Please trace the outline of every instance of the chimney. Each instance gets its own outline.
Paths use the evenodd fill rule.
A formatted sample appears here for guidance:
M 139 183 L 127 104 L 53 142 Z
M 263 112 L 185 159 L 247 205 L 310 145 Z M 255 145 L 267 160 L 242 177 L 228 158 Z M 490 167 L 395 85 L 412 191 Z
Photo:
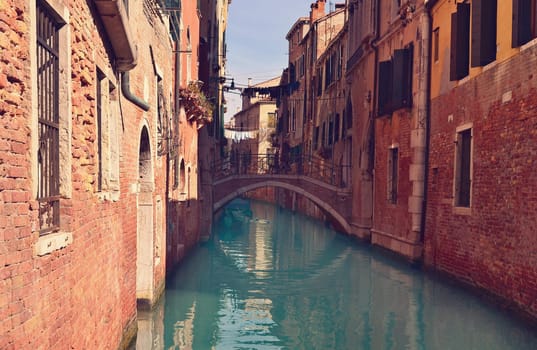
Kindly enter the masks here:
M 311 4 L 310 19 L 310 23 L 312 23 L 325 15 L 325 8 L 326 0 L 316 0 L 316 2 Z

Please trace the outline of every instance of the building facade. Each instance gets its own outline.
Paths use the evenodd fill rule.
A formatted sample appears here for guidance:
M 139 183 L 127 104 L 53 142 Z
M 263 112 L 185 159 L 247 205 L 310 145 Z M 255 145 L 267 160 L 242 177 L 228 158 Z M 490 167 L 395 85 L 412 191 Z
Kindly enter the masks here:
M 533 196 L 537 184 L 533 169 L 535 160 L 536 136 L 534 131 L 536 82 L 532 75 L 536 65 L 535 1 L 473 1 L 456 4 L 445 1 L 432 1 L 431 113 L 429 155 L 429 171 L 424 262 L 427 267 L 442 271 L 474 287 L 486 290 L 533 317 L 537 316 L 537 282 L 536 257 L 537 243 L 534 229 L 536 222 L 536 203 Z
M 0 1 L 0 220 L 0 349 L 106 349 L 125 348 L 136 334 L 137 308 L 152 308 L 164 289 L 166 273 L 199 238 L 198 151 L 198 130 L 210 122 L 211 115 L 204 106 L 204 96 L 198 89 L 199 8 L 192 2 L 162 2 L 154 0 L 69 2 L 61 0 L 17 1 Z
M 228 10 L 231 0 L 200 0 L 202 13 L 208 14 L 201 19 L 200 66 L 200 79 L 204 82 L 203 90 L 212 106 L 213 116 L 211 124 L 204 128 L 200 129 L 198 145 L 200 166 L 199 165 L 200 183 L 200 203 L 202 207 L 202 212 L 212 212 L 212 166 L 224 159 L 227 142 L 224 136 L 224 113 L 225 109 L 224 86 L 231 84 L 225 74 L 227 44 L 226 43 L 226 34 Z M 207 239 L 210 235 L 212 228 L 212 215 L 202 215 L 200 225 L 200 234 L 203 239 Z
M 374 133 L 374 162 L 373 213 L 371 235 L 371 242 L 396 252 L 412 260 L 420 260 L 422 253 L 422 246 L 425 181 L 425 136 L 427 124 L 428 50 L 429 17 L 422 2 L 403 1 L 380 1 L 379 14 L 379 36 L 376 44 L 378 52 L 376 65 L 377 69 L 376 106 Z

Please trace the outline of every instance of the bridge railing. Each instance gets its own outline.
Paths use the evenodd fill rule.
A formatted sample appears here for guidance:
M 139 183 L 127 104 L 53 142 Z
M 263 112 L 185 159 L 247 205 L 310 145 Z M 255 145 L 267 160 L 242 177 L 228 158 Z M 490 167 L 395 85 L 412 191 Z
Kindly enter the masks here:
M 312 156 L 299 156 L 285 161 L 272 154 L 253 154 L 245 153 L 229 157 L 217 162 L 213 163 L 212 167 L 213 179 L 215 181 L 231 176 L 242 175 L 302 175 L 338 187 L 344 188 L 350 186 L 350 166 L 344 165 L 332 165 L 330 161 L 320 158 Z

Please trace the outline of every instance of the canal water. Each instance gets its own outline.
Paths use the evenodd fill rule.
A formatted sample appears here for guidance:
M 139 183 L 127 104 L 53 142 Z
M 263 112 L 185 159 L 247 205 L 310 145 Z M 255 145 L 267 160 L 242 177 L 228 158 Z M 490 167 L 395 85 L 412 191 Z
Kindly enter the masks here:
M 153 313 L 139 313 L 138 350 L 159 349 L 365 349 L 463 349 L 506 350 L 537 349 L 537 333 L 466 291 L 429 277 L 422 272 L 385 256 L 332 230 L 319 222 L 265 203 L 238 200 L 231 203 L 217 220 L 212 238 L 190 255 L 167 282 L 165 294 Z

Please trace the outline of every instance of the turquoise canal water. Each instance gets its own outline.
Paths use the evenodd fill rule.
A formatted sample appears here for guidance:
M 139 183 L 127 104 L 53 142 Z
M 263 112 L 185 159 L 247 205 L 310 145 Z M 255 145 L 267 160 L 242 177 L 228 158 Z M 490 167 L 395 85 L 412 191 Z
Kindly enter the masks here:
M 465 291 L 429 277 L 422 272 L 378 253 L 333 231 L 317 221 L 259 202 L 236 201 L 219 217 L 213 237 L 188 257 L 167 283 L 164 299 L 152 313 L 139 315 L 138 349 L 324 349 L 466 349 L 505 350 L 537 349 L 537 333 Z

